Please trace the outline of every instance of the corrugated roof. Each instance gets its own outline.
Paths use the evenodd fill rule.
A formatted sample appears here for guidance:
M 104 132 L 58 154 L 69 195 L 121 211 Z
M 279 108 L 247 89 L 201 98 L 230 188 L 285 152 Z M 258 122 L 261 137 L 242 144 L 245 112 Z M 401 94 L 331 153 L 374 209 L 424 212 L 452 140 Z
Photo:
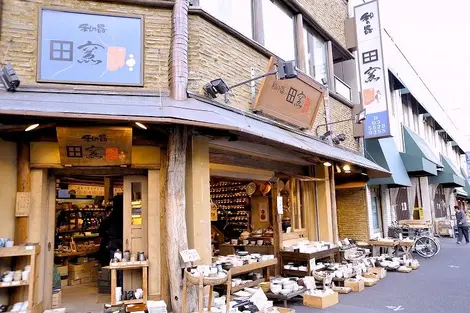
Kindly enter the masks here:
M 149 96 L 99 95 L 32 92 L 13 92 L 0 91 L 0 113 L 16 115 L 45 116 L 62 118 L 111 119 L 124 121 L 132 120 L 144 122 L 173 123 L 189 124 L 237 131 L 263 138 L 330 159 L 349 163 L 372 170 L 370 174 L 375 177 L 390 175 L 388 171 L 363 156 L 347 150 L 332 146 L 280 124 L 276 125 L 253 114 L 232 108 L 226 108 L 222 105 L 203 99 L 189 98 L 185 101 L 179 101 L 168 98 Z

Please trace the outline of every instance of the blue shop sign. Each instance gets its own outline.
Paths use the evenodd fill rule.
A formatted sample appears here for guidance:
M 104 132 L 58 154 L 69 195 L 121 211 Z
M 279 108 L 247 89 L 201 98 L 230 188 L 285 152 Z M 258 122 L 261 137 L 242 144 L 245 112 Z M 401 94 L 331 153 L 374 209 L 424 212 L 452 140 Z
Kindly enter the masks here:
M 49 82 L 84 84 L 111 85 L 143 86 L 143 17 L 124 16 L 42 9 L 40 14 L 40 26 L 39 49 L 40 53 L 38 65 L 38 81 Z

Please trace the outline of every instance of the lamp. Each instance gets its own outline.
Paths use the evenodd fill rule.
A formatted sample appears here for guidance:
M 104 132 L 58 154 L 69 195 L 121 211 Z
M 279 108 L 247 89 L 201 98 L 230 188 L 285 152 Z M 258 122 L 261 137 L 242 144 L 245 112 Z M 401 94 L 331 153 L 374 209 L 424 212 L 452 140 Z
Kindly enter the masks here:
M 19 87 L 20 83 L 20 81 L 13 67 L 10 63 L 9 63 L 1 67 L 0 76 L 2 82 L 7 91 L 14 91 Z
M 332 164 L 329 162 L 327 161 L 322 164 L 326 167 L 330 167 Z
M 295 61 L 291 61 L 283 62 L 279 61 L 277 66 L 275 70 L 266 73 L 238 83 L 232 86 L 227 85 L 222 78 L 218 78 L 209 82 L 203 86 L 203 90 L 206 96 L 212 99 L 216 98 L 218 94 L 227 94 L 230 90 L 253 81 L 269 76 L 273 75 L 277 75 L 277 78 L 281 80 L 288 79 L 297 78 L 298 73 Z
M 136 125 L 141 128 L 145 130 L 147 130 L 147 128 L 144 124 L 139 122 L 135 122 Z

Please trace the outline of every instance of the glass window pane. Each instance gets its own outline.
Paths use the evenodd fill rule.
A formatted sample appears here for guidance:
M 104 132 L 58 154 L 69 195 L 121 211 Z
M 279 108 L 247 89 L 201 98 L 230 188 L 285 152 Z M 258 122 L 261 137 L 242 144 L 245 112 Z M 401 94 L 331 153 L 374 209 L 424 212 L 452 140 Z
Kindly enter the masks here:
M 268 0 L 264 0 L 262 3 L 264 34 L 265 47 L 278 56 L 285 60 L 295 60 L 294 26 L 292 17 L 287 14 L 287 12 L 277 5 Z
M 317 81 L 321 83 L 323 79 L 327 79 L 327 62 L 326 43 L 319 35 L 312 31 L 304 27 L 304 41 L 306 60 L 307 70 L 307 74 L 312 77 Z
M 377 207 L 377 199 L 376 197 L 372 197 L 371 202 L 372 206 L 372 210 L 373 226 L 374 229 L 379 229 L 379 217 Z
M 249 38 L 252 38 L 252 27 L 251 0 L 200 0 L 200 5 L 204 10 L 236 30 Z
M 143 217 L 142 210 L 142 187 L 141 183 L 133 183 L 131 184 L 132 196 L 132 205 L 131 210 L 132 214 L 131 219 L 131 224 L 134 225 L 142 225 L 142 215 Z

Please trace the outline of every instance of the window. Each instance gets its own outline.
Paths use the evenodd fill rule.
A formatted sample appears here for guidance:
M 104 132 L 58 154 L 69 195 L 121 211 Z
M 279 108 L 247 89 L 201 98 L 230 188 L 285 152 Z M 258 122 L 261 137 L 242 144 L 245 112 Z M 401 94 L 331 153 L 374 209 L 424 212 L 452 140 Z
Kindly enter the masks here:
M 50 60 L 59 61 L 73 61 L 73 42 L 71 41 L 51 40 L 50 43 Z
M 207 12 L 241 33 L 247 37 L 252 38 L 252 0 L 200 0 L 200 6 Z
M 264 32 L 264 44 L 266 48 L 284 60 L 295 60 L 295 50 L 294 27 L 293 19 L 291 15 L 279 5 L 268 0 L 263 0 L 262 5 L 262 13 Z
M 327 79 L 328 72 L 327 69 L 327 59 L 326 42 L 319 36 L 317 34 L 306 27 L 304 27 L 303 34 L 305 46 L 306 69 L 306 73 L 317 81 L 322 83 L 322 79 Z
M 444 190 L 443 188 L 439 186 L 436 190 L 434 201 L 435 217 L 438 218 L 446 217 L 447 215 L 447 205 L 445 199 L 445 195 Z
M 371 190 L 371 208 L 373 229 L 375 230 L 379 230 L 380 229 L 380 225 L 379 200 L 377 194 L 374 190 Z

